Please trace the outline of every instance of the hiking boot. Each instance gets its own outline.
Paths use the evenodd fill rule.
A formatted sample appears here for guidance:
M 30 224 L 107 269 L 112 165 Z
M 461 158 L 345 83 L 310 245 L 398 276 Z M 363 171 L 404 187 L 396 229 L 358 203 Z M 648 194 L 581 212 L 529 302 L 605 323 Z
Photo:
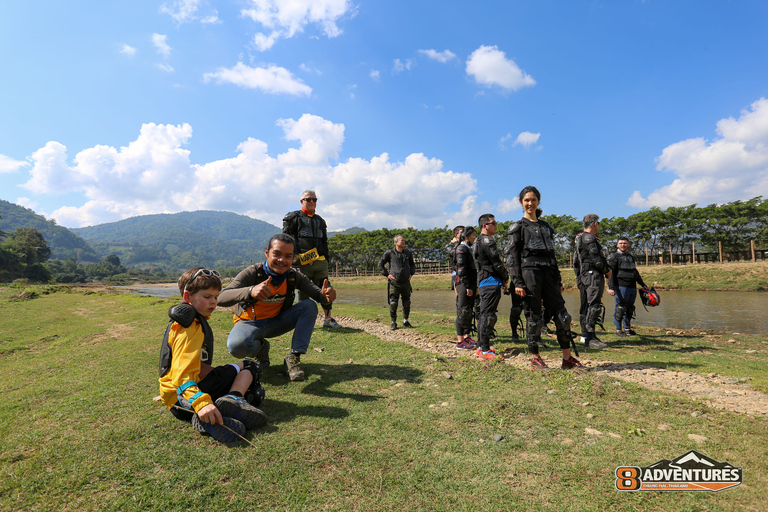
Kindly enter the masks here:
M 476 341 L 471 338 L 472 337 L 467 337 L 462 341 L 458 343 L 457 342 L 456 348 L 460 350 L 473 350 L 477 347 Z
M 267 422 L 267 417 L 261 410 L 248 403 L 243 397 L 232 395 L 226 395 L 216 400 L 215 404 L 223 416 L 232 418 L 242 423 L 247 430 L 251 430 L 263 427 Z
M 262 370 L 264 370 L 270 366 L 269 352 L 270 350 L 270 343 L 265 339 L 261 339 L 262 343 L 261 347 L 259 351 L 254 358 L 259 364 Z
M 482 360 L 486 360 L 489 361 L 493 360 L 497 358 L 502 361 L 505 359 L 501 356 L 498 356 L 492 348 L 486 351 L 482 351 L 479 347 L 476 352 L 477 357 Z
M 202 422 L 196 414 L 192 418 L 191 422 L 194 429 L 200 433 L 209 435 L 219 442 L 228 443 L 239 441 L 246 430 L 244 425 L 236 419 L 224 416 L 223 419 L 223 425 Z
M 324 320 L 323 327 L 328 328 L 335 329 L 343 327 L 334 319 L 330 317 Z
M 634 330 L 630 329 L 628 329 L 627 332 L 627 334 L 633 336 L 637 335 L 637 334 Z
M 290 381 L 300 381 L 304 380 L 305 376 L 304 372 L 300 366 L 300 355 L 292 353 L 284 359 L 284 372 L 288 377 Z
M 584 366 L 576 359 L 572 356 L 571 355 L 568 359 L 564 359 L 562 360 L 561 369 L 571 369 L 580 367 Z
M 397 330 L 397 323 L 394 321 L 393 321 L 390 326 L 390 330 Z
M 541 357 L 538 354 L 534 356 L 533 357 L 531 361 L 531 369 L 536 370 L 540 370 L 547 369 L 548 367 Z
M 412 324 L 410 323 L 408 319 L 404 319 L 403 323 L 403 327 L 406 328 L 413 328 Z
M 516 330 L 513 330 L 512 332 L 511 341 L 514 342 L 519 342 L 521 341 L 518 334 Z
M 617 330 L 616 332 L 616 336 L 620 337 L 624 337 L 628 336 L 628 333 L 626 333 L 622 330 Z
M 601 349 L 607 347 L 607 345 L 597 338 L 597 336 L 593 333 L 588 333 L 585 343 L 585 345 L 589 348 Z

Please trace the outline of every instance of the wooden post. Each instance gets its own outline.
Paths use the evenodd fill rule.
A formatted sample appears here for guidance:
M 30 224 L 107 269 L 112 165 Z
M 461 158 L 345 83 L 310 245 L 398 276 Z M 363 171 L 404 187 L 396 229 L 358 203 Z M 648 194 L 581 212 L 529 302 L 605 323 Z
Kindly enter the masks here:
M 695 255 L 695 242 L 692 241 L 691 246 L 692 251 L 691 256 L 691 263 L 693 264 L 696 262 L 694 261 Z
M 663 265 L 663 249 L 660 248 L 659 251 L 659 264 L 662 265 Z
M 669 247 L 670 257 L 670 265 L 674 264 L 673 263 L 673 257 L 672 246 L 670 243 Z
M 645 251 L 646 268 L 649 264 L 649 258 L 648 249 L 646 246 Z
M 723 263 L 723 257 L 722 242 L 720 241 L 718 242 L 719 250 L 719 262 L 722 263 Z
M 755 251 L 754 240 L 752 240 L 750 241 L 751 251 L 752 261 L 755 262 L 756 262 L 756 256 Z

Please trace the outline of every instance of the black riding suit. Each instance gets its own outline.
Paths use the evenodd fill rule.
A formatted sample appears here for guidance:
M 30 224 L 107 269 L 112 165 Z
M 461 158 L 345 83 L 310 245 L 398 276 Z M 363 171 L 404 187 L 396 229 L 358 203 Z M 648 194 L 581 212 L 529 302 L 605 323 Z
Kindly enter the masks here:
M 479 304 L 478 319 L 478 347 L 486 353 L 490 348 L 490 339 L 493 335 L 497 318 L 496 314 L 502 291 L 502 286 L 509 280 L 509 275 L 500 254 L 493 236 L 485 234 L 480 234 L 473 245 L 473 254 L 477 271 Z
M 623 324 L 628 330 L 635 311 L 636 288 L 638 283 L 644 287 L 646 286 L 637 269 L 635 260 L 633 255 L 628 252 L 617 251 L 607 257 L 607 263 L 612 272 L 611 276 L 608 280 L 608 285 L 609 289 L 614 291 L 614 296 L 616 304 L 614 315 L 615 323 L 617 330 L 621 330 Z
M 457 294 L 457 307 L 456 330 L 457 335 L 465 335 L 470 334 L 472 327 L 472 320 L 475 302 L 477 295 L 477 272 L 472 253 L 472 247 L 467 242 L 463 242 L 457 246 L 455 253 L 456 254 L 457 272 L 455 287 Z M 467 296 L 467 290 L 472 290 L 472 296 Z
M 580 322 L 583 336 L 594 334 L 596 325 L 602 313 L 602 297 L 604 289 L 604 275 L 610 271 L 606 259 L 603 254 L 602 248 L 596 236 L 585 232 L 576 235 L 575 244 L 576 248 L 573 265 L 577 280 L 577 285 L 580 291 Z
M 390 274 L 396 279 L 388 281 L 388 295 L 389 299 L 390 315 L 392 322 L 396 322 L 398 301 L 402 297 L 402 303 L 404 319 L 408 319 L 409 317 L 411 302 L 411 290 L 410 277 L 415 274 L 416 267 L 412 254 L 407 248 L 400 252 L 396 248 L 387 250 L 382 257 L 378 264 L 379 273 L 387 278 Z M 389 271 L 384 265 L 389 262 Z
M 571 318 L 565 306 L 561 291 L 562 284 L 560 272 L 557 264 L 554 241 L 554 231 L 550 224 L 544 221 L 533 222 L 524 218 L 510 226 L 509 232 L 510 243 L 508 260 L 514 280 L 514 286 L 525 290 L 528 347 L 532 354 L 539 354 L 538 342 L 541 338 L 542 314 L 542 302 L 547 310 L 552 312 L 556 327 L 556 334 L 559 346 L 563 349 L 569 348 L 571 341 Z

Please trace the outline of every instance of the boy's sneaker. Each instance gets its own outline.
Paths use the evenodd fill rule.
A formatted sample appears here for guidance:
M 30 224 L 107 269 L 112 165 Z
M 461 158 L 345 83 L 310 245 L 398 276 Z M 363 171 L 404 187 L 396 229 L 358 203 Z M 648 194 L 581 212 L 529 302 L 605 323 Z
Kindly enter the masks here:
M 330 317 L 326 319 L 325 320 L 323 326 L 323 327 L 328 328 L 336 329 L 342 327 L 336 320 Z
M 477 345 L 476 341 L 471 338 L 472 337 L 467 337 L 462 341 L 458 343 L 457 342 L 456 348 L 460 350 L 473 350 L 475 349 Z
M 290 381 L 300 381 L 304 380 L 305 376 L 303 371 L 300 366 L 300 358 L 299 354 L 292 353 L 284 359 L 284 372 L 288 377 Z
M 478 348 L 476 352 L 477 357 L 482 360 L 489 360 L 487 361 L 493 360 L 497 358 L 500 360 L 504 360 L 503 356 L 498 356 L 492 348 L 487 351 L 483 351 Z
M 264 370 L 270 366 L 269 352 L 270 350 L 270 343 L 265 339 L 261 339 L 262 343 L 261 347 L 259 351 L 254 358 L 255 360 L 259 362 L 261 369 Z
M 571 369 L 584 366 L 579 362 L 579 361 L 572 356 L 571 355 L 568 359 L 564 359 L 562 360 L 561 369 Z
M 232 395 L 226 395 L 214 401 L 216 406 L 224 417 L 234 418 L 243 424 L 247 430 L 251 430 L 263 427 L 267 424 L 267 417 L 261 410 L 248 403 L 245 398 Z
M 405 319 L 403 323 L 403 327 L 406 328 L 413 328 L 412 324 L 410 323 L 408 319 Z
M 393 321 L 391 324 L 390 329 L 391 330 L 396 330 L 397 328 L 397 323 Z
M 540 370 L 547 369 L 548 367 L 541 357 L 538 355 L 536 355 L 532 358 L 531 363 L 531 369 L 536 370 Z
M 191 421 L 192 427 L 198 432 L 209 435 L 219 442 L 228 443 L 239 441 L 246 430 L 245 426 L 239 421 L 233 418 L 225 416 L 223 418 L 223 426 L 219 424 L 203 423 L 195 413 Z

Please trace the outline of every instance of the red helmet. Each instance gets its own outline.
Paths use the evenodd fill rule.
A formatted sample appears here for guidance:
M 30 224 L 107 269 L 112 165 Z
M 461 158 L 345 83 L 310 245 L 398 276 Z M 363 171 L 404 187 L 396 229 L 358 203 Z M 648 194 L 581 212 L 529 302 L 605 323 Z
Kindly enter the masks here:
M 653 286 L 650 289 L 646 288 L 641 288 L 639 291 L 643 305 L 646 306 L 658 306 L 660 303 L 660 296 Z

